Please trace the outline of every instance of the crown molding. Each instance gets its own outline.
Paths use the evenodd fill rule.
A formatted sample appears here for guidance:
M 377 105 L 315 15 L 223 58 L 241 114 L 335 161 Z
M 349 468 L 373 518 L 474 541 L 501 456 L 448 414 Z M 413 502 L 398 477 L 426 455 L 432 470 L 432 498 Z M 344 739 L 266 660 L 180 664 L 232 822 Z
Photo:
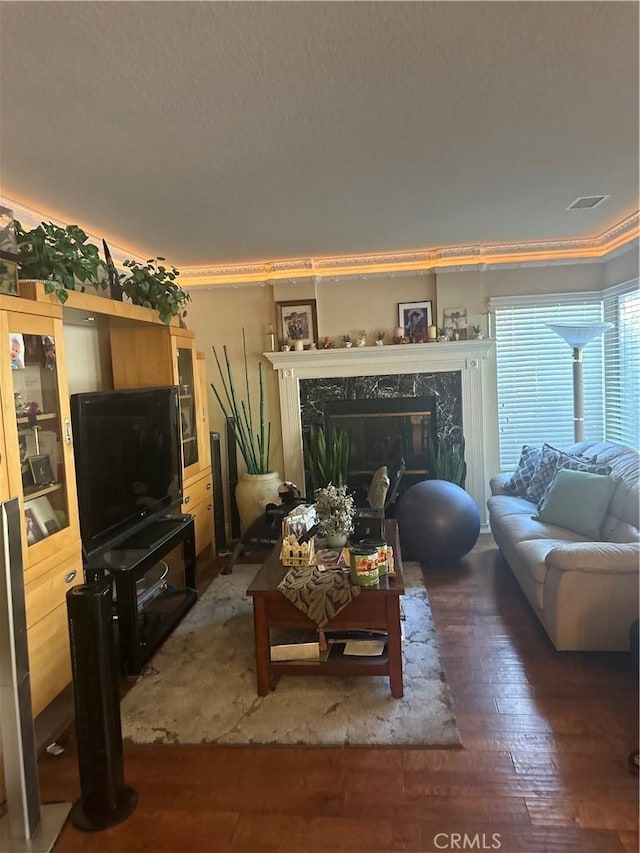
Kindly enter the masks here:
M 211 289 L 247 286 L 266 286 L 279 282 L 291 284 L 358 278 L 389 277 L 440 273 L 587 263 L 601 263 L 632 249 L 638 250 L 640 243 L 640 210 L 631 215 L 596 237 L 566 240 L 442 247 L 403 252 L 340 256 L 323 258 L 301 258 L 197 267 L 181 267 L 181 287 Z M 0 203 L 10 208 L 23 224 L 33 228 L 47 218 L 63 226 L 61 221 L 11 199 L 0 196 Z M 111 253 L 118 266 L 127 258 L 140 260 L 141 256 L 109 242 Z M 88 234 L 90 241 L 100 244 L 102 239 L 81 226 Z
M 636 212 L 595 238 L 524 243 L 473 245 L 427 249 L 410 252 L 344 256 L 328 258 L 303 258 L 246 264 L 227 264 L 217 266 L 182 268 L 182 284 L 186 287 L 204 287 L 256 285 L 265 285 L 281 282 L 293 284 L 307 281 L 336 280 L 354 277 L 364 278 L 401 275 L 424 275 L 432 273 L 452 272 L 602 262 L 637 246 L 640 238 L 640 212 Z

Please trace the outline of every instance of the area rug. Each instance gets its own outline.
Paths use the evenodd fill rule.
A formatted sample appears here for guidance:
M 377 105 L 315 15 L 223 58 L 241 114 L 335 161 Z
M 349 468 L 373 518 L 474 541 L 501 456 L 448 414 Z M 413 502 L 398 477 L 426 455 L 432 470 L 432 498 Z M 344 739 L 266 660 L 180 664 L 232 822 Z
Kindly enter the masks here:
M 438 651 L 437 638 L 419 564 L 408 562 L 404 567 L 406 594 L 401 600 L 405 617 L 403 648 L 404 698 L 392 698 L 387 677 L 281 677 L 272 693 L 260 699 L 256 692 L 252 602 L 244 592 L 260 566 L 237 563 L 231 576 L 218 576 L 154 657 L 121 704 L 123 737 L 133 743 L 225 744 L 265 744 L 326 746 L 459 747 L 461 743 Z

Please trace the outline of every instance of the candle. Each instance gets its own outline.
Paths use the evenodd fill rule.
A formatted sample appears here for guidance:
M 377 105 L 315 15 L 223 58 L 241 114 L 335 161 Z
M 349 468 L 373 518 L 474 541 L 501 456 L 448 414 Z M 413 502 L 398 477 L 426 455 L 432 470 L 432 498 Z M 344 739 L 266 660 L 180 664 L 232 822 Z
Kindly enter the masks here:
M 399 338 L 405 337 L 404 336 L 404 328 L 402 327 L 396 327 L 394 333 L 394 337 Z
M 428 341 L 436 341 L 437 337 L 437 328 L 434 324 L 427 327 L 427 337 Z

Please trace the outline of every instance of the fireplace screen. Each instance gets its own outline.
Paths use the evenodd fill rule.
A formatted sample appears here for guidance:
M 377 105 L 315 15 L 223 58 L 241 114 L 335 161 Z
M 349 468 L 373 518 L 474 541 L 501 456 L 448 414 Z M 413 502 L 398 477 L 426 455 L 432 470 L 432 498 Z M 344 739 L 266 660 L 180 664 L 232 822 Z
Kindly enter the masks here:
M 428 449 L 435 436 L 435 401 L 433 397 L 332 401 L 326 403 L 324 412 L 325 426 L 329 429 L 333 426 L 347 431 L 350 440 L 349 477 L 370 477 L 381 465 L 386 465 L 391 469 L 400 467 L 403 460 L 405 465 L 405 475 L 416 475 L 417 480 L 424 479 L 428 473 Z

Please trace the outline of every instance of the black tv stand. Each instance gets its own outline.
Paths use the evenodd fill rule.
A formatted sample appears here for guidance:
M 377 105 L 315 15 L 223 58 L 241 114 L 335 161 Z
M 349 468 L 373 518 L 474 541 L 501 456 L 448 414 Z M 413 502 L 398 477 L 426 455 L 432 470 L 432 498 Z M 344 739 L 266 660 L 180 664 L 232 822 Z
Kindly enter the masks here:
M 85 565 L 86 581 L 90 583 L 110 575 L 115 581 L 115 615 L 118 627 L 121 667 L 124 674 L 137 674 L 159 646 L 191 608 L 197 599 L 195 569 L 196 565 L 194 520 L 190 517 L 179 515 L 157 517 L 127 538 L 89 558 Z M 184 584 L 164 583 L 161 577 L 156 577 L 153 572 L 163 557 L 181 544 L 184 569 Z

